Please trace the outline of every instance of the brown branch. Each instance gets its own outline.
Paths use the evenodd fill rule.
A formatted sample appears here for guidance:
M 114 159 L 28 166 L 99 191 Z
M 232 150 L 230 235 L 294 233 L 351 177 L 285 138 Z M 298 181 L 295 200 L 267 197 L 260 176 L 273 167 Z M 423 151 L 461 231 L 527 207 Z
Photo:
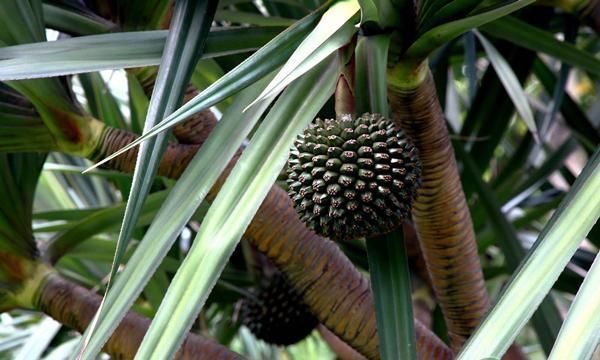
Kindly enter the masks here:
M 336 354 L 339 359 L 344 360 L 365 360 L 366 358 L 357 352 L 351 347 L 339 338 L 326 327 L 319 323 L 317 329 L 324 341 L 328 344 L 330 349 Z
M 48 276 L 38 295 L 36 307 L 56 320 L 65 325 L 80 332 L 84 331 L 92 319 L 101 301 L 100 296 L 84 288 L 67 281 L 56 274 Z M 104 346 L 104 350 L 116 359 L 133 359 L 136 352 L 152 320 L 130 311 L 125 317 Z M 242 359 L 242 357 L 212 340 L 193 334 L 189 334 L 175 357 L 179 359 Z
M 403 89 L 390 84 L 387 88 L 395 120 L 413 141 L 418 150 L 423 167 L 422 182 L 417 198 L 413 206 L 413 217 L 436 297 L 440 304 L 447 322 L 450 338 L 454 349 L 459 349 L 478 324 L 490 305 L 480 264 L 471 217 L 461 185 L 453 150 L 444 118 L 437 96 L 432 76 L 428 73 L 425 79 L 415 88 Z
M 376 327 L 373 298 L 369 282 L 333 242 L 317 235 L 306 227 L 299 219 L 286 192 L 277 186 L 273 186 L 244 235 L 251 243 L 265 253 L 285 273 L 294 287 L 304 295 L 305 301 L 319 319 L 324 324 L 347 343 L 369 358 L 375 359 L 379 358 L 378 340 Z M 435 359 L 450 359 L 454 354 L 430 330 L 421 325 L 417 325 L 417 350 L 421 359 L 431 359 L 430 354 L 436 354 Z M 188 156 L 189 145 L 171 145 L 172 157 L 168 152 L 161 164 L 158 174 L 176 178 L 180 176 L 192 156 Z M 136 155 L 127 155 L 119 161 L 107 163 L 109 167 L 123 171 L 133 171 Z M 119 147 L 133 140 L 136 136 L 121 130 L 111 129 L 111 137 L 103 136 L 103 143 L 112 139 L 120 139 Z M 234 158 L 206 198 L 212 201 L 235 163 Z M 207 128 L 215 125 L 216 121 L 212 116 L 205 116 L 201 124 L 204 130 L 198 132 L 208 135 Z M 104 149 L 118 148 L 111 144 L 101 144 L 98 158 L 107 155 Z M 203 140 L 199 136 L 196 140 Z

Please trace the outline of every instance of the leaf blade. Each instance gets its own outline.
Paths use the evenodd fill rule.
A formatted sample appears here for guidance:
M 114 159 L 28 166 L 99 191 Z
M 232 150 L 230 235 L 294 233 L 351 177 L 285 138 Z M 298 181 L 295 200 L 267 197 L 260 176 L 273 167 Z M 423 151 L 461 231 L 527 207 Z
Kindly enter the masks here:
M 540 235 L 537 241 L 517 273 L 512 278 L 504 293 L 458 355 L 458 359 L 484 358 L 488 356 L 501 356 L 510 345 L 548 291 L 583 239 L 600 215 L 600 202 L 590 202 L 589 200 L 600 186 L 600 149 L 591 158 L 571 189 Z M 501 329 L 493 324 L 502 324 Z
M 165 358 L 175 353 L 215 283 L 228 258 L 268 192 L 287 158 L 288 151 L 297 135 L 313 118 L 333 92 L 339 71 L 339 57 L 335 57 L 335 61 L 326 60 L 292 85 L 281 96 L 253 138 L 225 183 L 206 216 L 192 248 L 177 273 L 154 320 L 144 338 L 136 358 L 144 359 L 148 358 L 157 359 Z M 309 96 L 314 101 L 304 102 L 304 96 Z M 190 282 L 196 286 L 190 287 Z
M 285 61 L 285 57 L 291 54 L 291 50 L 300 42 L 302 38 L 316 22 L 325 8 L 322 7 L 291 26 L 256 52 L 195 97 L 181 107 L 166 118 L 162 122 L 133 142 L 89 168 L 85 171 L 91 170 L 116 157 L 152 137 L 184 120 L 188 117 L 213 105 L 240 91 L 278 67 Z
M 486 52 L 491 63 L 494 67 L 499 79 L 500 79 L 519 114 L 524 121 L 536 140 L 539 141 L 538 131 L 532 111 L 527 101 L 527 97 L 517 77 L 510 67 L 508 63 L 490 42 L 477 31 L 473 31 L 479 39 Z
M 539 52 L 543 52 L 560 60 L 600 76 L 600 60 L 588 53 L 567 42 L 557 40 L 552 34 L 518 19 L 512 16 L 506 16 L 482 26 L 482 30 L 491 36 L 507 40 L 520 46 Z

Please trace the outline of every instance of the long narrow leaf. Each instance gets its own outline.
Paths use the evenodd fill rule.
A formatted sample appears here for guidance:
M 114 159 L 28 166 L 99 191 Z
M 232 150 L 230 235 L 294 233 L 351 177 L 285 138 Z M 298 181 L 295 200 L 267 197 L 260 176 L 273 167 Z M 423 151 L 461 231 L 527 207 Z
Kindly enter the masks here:
M 406 57 L 413 59 L 423 59 L 440 46 L 450 40 L 470 30 L 495 20 L 533 3 L 535 0 L 517 0 L 508 4 L 483 13 L 447 23 L 433 28 L 422 35 L 412 44 L 406 52 Z
M 534 139 L 538 138 L 536 123 L 531 109 L 527 101 L 527 96 L 522 88 L 518 79 L 504 58 L 489 41 L 478 32 L 474 31 L 482 44 L 495 71 L 506 90 L 520 116 L 522 117 L 530 131 L 532 132 Z
M 580 243 L 600 216 L 600 201 L 589 201 L 597 197 L 597 192 L 600 187 L 600 148 L 594 154 L 563 201 L 546 226 L 518 272 L 513 277 L 500 299 L 483 321 L 481 325 L 471 337 L 459 355 L 457 359 L 480 359 L 490 357 L 500 357 L 510 345 L 552 286 Z
M 380 351 L 383 360 L 406 359 L 417 359 L 412 307 L 410 275 L 403 236 L 400 231 L 395 231 L 389 234 L 375 238 L 367 238 L 367 251 L 369 262 L 369 269 L 374 296 L 378 333 L 380 337 Z
M 356 58 L 355 90 L 354 88 L 356 108 L 358 113 L 369 112 L 378 112 L 385 116 L 389 116 L 389 107 L 387 101 L 386 74 L 387 56 L 390 40 L 390 35 L 378 35 L 358 38 L 355 54 Z M 384 86 L 378 86 L 383 82 Z
M 151 99 L 144 127 L 144 132 L 148 130 L 180 105 L 194 68 L 203 51 L 203 47 L 212 22 L 216 7 L 214 2 L 207 1 L 181 0 L 176 3 L 169 33 L 165 45 L 165 49 Z M 137 158 L 130 193 L 125 210 L 123 221 L 119 234 L 115 256 L 110 272 L 107 293 L 110 293 L 110 286 L 122 259 L 136 224 L 143 209 L 144 204 L 168 141 L 168 133 L 164 133 L 159 136 L 150 140 L 140 148 Z M 93 332 L 96 322 L 92 321 L 91 329 L 87 336 L 83 338 L 81 351 L 85 351 L 86 343 Z M 95 318 L 101 317 L 103 309 L 102 302 Z
M 136 359 L 167 359 L 175 353 L 204 303 L 240 238 L 276 179 L 287 158 L 289 149 L 297 135 L 311 121 L 333 92 L 340 69 L 340 60 L 338 56 L 331 59 L 327 59 L 289 87 L 277 102 L 257 132 L 222 188 L 205 218 L 192 248 L 177 273 L 136 355 Z M 312 101 L 304 101 L 308 97 Z
M 87 36 L 56 41 L 12 46 L 0 48 L 0 80 L 14 80 L 56 76 L 97 71 L 156 65 L 160 63 L 168 31 L 145 31 L 143 32 L 129 32 Z M 208 36 L 203 57 L 210 58 L 255 50 L 278 34 L 282 28 L 276 27 L 265 27 L 249 30 L 245 28 L 237 28 L 213 31 Z
M 268 105 L 266 103 L 242 115 L 242 109 L 263 90 L 270 78 L 258 82 L 241 93 L 233 104 L 225 113 L 207 140 L 199 150 L 180 178 L 156 216 L 138 247 L 121 274 L 117 276 L 111 291 L 104 300 L 106 312 L 99 320 L 94 336 L 90 338 L 87 353 L 92 354 L 98 352 L 141 292 L 179 234 L 203 200 L 219 176 Z
M 597 255 L 581 287 L 572 304 L 566 319 L 561 329 L 556 343 L 549 357 L 550 360 L 557 360 L 570 358 L 575 359 L 589 359 L 600 342 L 600 300 L 598 297 L 598 284 L 600 284 L 600 255 Z
M 147 139 L 156 135 L 184 120 L 190 116 L 207 108 L 227 98 L 248 86 L 272 71 L 284 63 L 304 37 L 317 22 L 325 8 L 325 6 L 307 16 L 287 29 L 210 86 L 170 115 L 158 125 L 130 144 L 92 166 L 89 170 L 99 166 L 117 156 L 138 145 Z
M 357 0 L 343 0 L 337 2 L 326 11 L 315 28 L 304 40 L 294 52 L 276 76 L 263 92 L 250 106 L 268 97 L 284 88 L 294 80 L 313 67 L 348 41 L 356 29 L 352 20 L 359 11 L 359 6 Z
M 592 54 L 578 48 L 574 45 L 564 41 L 557 40 L 554 35 L 511 16 L 508 16 L 489 23 L 482 27 L 482 30 L 491 36 L 498 38 L 504 39 L 521 46 L 539 52 L 543 52 L 560 60 L 600 76 L 600 60 Z
M 43 4 L 44 19 L 47 27 L 66 33 L 80 35 L 86 35 L 104 33 L 114 30 L 117 26 L 113 23 L 104 19 L 97 15 L 90 12 L 85 13 L 77 11 L 74 9 L 68 9 L 58 6 L 50 4 Z

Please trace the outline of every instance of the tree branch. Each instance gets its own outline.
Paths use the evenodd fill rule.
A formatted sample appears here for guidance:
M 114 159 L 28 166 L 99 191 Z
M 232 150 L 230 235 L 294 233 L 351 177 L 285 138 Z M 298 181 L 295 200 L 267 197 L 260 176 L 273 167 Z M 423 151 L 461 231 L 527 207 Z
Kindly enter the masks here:
M 56 320 L 65 325 L 80 332 L 84 331 L 92 319 L 101 302 L 101 296 L 68 281 L 55 274 L 51 274 L 42 285 L 38 295 L 36 307 Z M 120 359 L 133 359 L 138 348 L 152 320 L 130 311 L 121 322 L 104 347 L 105 351 L 115 358 Z M 216 359 L 242 359 L 242 357 L 210 339 L 193 334 L 189 334 L 176 356 L 177 359 L 205 359 L 209 360 Z

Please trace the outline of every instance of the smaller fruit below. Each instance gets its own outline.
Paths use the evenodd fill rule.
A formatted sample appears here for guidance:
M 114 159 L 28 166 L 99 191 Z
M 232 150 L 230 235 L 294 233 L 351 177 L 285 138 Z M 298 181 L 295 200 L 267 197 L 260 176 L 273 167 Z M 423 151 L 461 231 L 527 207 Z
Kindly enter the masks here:
M 268 284 L 257 291 L 255 299 L 248 297 L 242 301 L 241 311 L 242 323 L 249 328 L 256 337 L 270 344 L 287 346 L 298 342 L 307 337 L 318 324 L 318 320 L 304 303 L 301 295 L 296 292 L 287 282 L 283 275 L 277 273 L 270 280 Z

